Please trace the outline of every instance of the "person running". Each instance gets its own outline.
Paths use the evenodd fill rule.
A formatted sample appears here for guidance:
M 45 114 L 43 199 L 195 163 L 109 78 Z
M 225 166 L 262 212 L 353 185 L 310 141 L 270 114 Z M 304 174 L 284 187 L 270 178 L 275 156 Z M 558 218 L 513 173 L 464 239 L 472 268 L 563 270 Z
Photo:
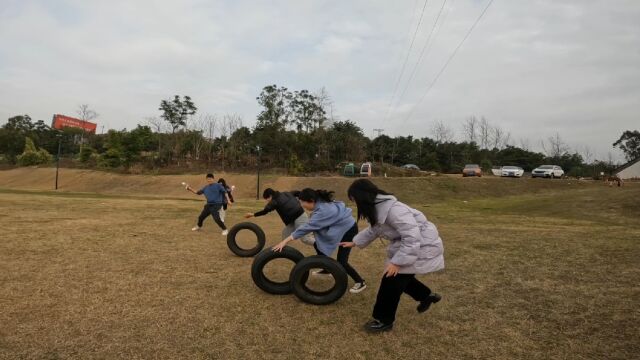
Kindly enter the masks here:
M 286 239 L 297 229 L 308 222 L 308 217 L 301 205 L 296 196 L 300 191 L 286 192 L 280 192 L 267 187 L 263 193 L 263 198 L 267 203 L 263 210 L 253 213 L 246 213 L 244 217 L 248 218 L 264 216 L 274 210 L 277 212 L 285 226 L 282 231 L 282 239 Z M 308 245 L 313 245 L 314 241 L 313 234 L 309 233 L 302 238 L 302 242 Z
M 234 199 L 232 193 L 232 192 L 235 187 L 236 186 L 228 186 L 224 178 L 219 178 L 218 183 L 222 185 L 225 189 L 227 193 L 228 197 L 228 201 L 226 197 L 225 197 L 223 206 L 222 207 L 219 212 L 220 213 L 220 217 L 223 223 L 225 221 L 226 211 L 228 207 L 228 203 L 234 203 Z
M 201 189 L 196 191 L 188 185 L 185 189 L 197 195 L 205 195 L 207 202 L 198 218 L 197 225 L 191 230 L 198 231 L 202 228 L 204 220 L 210 215 L 211 215 L 218 226 L 223 230 L 221 235 L 225 236 L 228 234 L 228 230 L 220 216 L 219 212 L 226 200 L 226 202 L 230 204 L 229 196 L 226 189 L 220 184 L 214 182 L 214 175 L 210 173 L 206 175 L 206 180 L 208 184 Z
M 273 251 L 279 251 L 291 241 L 299 239 L 312 232 L 315 234 L 315 240 L 314 247 L 318 255 L 330 256 L 338 248 L 337 261 L 343 266 L 347 273 L 355 282 L 354 286 L 350 289 L 350 293 L 359 293 L 367 287 L 365 281 L 348 262 L 351 249 L 346 247 L 339 247 L 340 242 L 351 242 L 358 231 L 357 223 L 352 216 L 352 210 L 342 202 L 332 200 L 334 193 L 323 190 L 317 190 L 306 188 L 300 192 L 298 196 L 301 206 L 306 210 L 312 212 L 308 223 L 301 226 L 288 237 L 274 247 Z
M 399 201 L 392 195 L 380 189 L 368 179 L 360 179 L 353 182 L 348 191 L 348 197 L 357 204 L 358 219 L 365 219 L 370 225 L 354 237 L 352 242 L 341 242 L 341 247 L 349 248 L 356 246 L 363 249 L 377 238 L 384 238 L 390 240 L 387 252 L 386 265 L 372 314 L 373 319 L 365 324 L 364 329 L 369 332 L 380 332 L 392 329 L 401 295 L 405 292 L 418 302 L 417 311 L 422 313 L 428 310 L 431 304 L 439 302 L 441 297 L 415 278 L 415 274 L 425 274 L 444 269 L 443 244 L 435 225 L 427 220 L 424 214 Z

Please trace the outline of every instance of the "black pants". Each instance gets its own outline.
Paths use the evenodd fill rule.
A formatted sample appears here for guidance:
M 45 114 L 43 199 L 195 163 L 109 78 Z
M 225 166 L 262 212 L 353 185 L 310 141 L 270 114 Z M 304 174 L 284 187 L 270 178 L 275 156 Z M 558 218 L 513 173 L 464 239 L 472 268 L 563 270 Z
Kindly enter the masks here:
M 206 204 L 203 209 L 198 218 L 198 224 L 197 222 L 198 227 L 202 227 L 205 219 L 210 215 L 211 215 L 218 226 L 224 230 L 227 229 L 224 223 L 221 219 L 219 213 L 220 209 L 221 209 L 223 204 Z
M 381 282 L 373 312 L 373 318 L 387 324 L 394 322 L 397 309 L 401 296 L 403 292 L 408 294 L 416 301 L 425 301 L 431 293 L 430 289 L 415 278 L 415 274 L 397 274 L 396 276 L 390 277 L 383 277 Z
M 354 268 L 348 263 L 348 259 L 350 254 L 351 248 L 338 247 L 337 260 L 344 268 L 349 276 L 357 283 L 365 282 L 364 280 Z M 355 236 L 358 232 L 357 224 L 355 224 L 342 238 L 341 242 L 351 242 Z M 326 256 L 328 255 L 322 253 L 317 247 L 316 243 L 314 243 L 314 247 L 318 255 L 322 255 Z

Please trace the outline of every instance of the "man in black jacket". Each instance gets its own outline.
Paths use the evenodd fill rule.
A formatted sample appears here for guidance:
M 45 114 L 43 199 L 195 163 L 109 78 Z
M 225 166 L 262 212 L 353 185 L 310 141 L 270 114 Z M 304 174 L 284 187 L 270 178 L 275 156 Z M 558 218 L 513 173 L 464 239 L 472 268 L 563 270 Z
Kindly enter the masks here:
M 244 216 L 247 218 L 262 216 L 276 210 L 281 219 L 286 226 L 282 231 L 282 239 L 289 237 L 297 228 L 308 222 L 308 217 L 301 206 L 296 196 L 297 192 L 279 192 L 267 187 L 263 193 L 263 197 L 267 203 L 263 210 L 253 213 L 248 213 Z M 305 244 L 312 245 L 315 241 L 311 233 L 301 239 Z

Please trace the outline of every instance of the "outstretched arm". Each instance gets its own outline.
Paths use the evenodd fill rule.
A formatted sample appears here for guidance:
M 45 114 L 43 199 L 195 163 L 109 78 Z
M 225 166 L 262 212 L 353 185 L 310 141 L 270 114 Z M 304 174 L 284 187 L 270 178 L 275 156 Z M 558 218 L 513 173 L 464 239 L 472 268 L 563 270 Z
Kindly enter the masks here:
M 195 191 L 191 186 L 187 186 L 186 189 L 186 190 L 191 192 L 196 195 L 200 195 L 203 193 L 200 191 Z
M 245 218 L 257 217 L 265 215 L 269 213 L 274 210 L 275 210 L 276 206 L 276 202 L 273 198 L 264 208 L 264 209 L 254 213 L 247 213 L 245 214 Z

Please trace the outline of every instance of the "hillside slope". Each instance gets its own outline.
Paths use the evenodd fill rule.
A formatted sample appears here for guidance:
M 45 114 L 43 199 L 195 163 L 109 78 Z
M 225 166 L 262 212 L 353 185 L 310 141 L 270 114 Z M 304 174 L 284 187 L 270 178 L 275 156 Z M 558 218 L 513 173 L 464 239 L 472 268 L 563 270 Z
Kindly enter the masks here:
M 448 199 L 467 199 L 550 192 L 593 186 L 604 186 L 600 183 L 572 180 L 526 179 L 513 179 L 488 177 L 480 178 L 470 178 L 435 176 L 418 178 L 374 178 L 373 180 L 382 188 L 409 202 L 430 202 Z M 130 195 L 153 196 L 169 198 L 194 198 L 191 194 L 186 192 L 180 184 L 184 181 L 196 188 L 204 184 L 204 175 L 127 175 L 90 170 L 68 169 L 61 169 L 59 179 L 59 191 L 74 192 L 84 192 L 126 196 Z M 283 190 L 301 189 L 305 187 L 323 188 L 335 191 L 339 199 L 345 199 L 347 189 L 354 179 L 339 177 L 286 177 L 269 175 L 261 178 L 261 189 L 268 187 Z M 55 179 L 55 168 L 20 168 L 10 170 L 0 171 L 0 188 L 27 190 L 53 190 Z M 223 177 L 231 184 L 236 186 L 235 197 L 240 198 L 256 198 L 256 176 L 218 173 L 215 178 Z

